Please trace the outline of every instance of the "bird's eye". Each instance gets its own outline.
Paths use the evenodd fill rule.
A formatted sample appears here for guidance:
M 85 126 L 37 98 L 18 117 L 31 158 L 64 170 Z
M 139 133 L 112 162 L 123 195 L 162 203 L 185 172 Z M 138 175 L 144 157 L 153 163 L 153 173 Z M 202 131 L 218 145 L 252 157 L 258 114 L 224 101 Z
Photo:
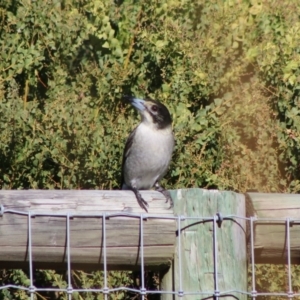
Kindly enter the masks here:
M 158 109 L 159 108 L 155 105 L 153 105 L 151 109 L 152 109 L 152 111 L 156 112 Z

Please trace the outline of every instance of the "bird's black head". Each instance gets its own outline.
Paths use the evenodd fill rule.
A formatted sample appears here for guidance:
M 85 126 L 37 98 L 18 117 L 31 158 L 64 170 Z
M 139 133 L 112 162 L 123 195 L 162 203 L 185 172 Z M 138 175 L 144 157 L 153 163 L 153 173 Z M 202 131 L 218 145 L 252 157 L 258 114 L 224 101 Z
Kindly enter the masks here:
M 142 121 L 154 126 L 158 129 L 163 129 L 171 125 L 172 121 L 171 115 L 170 114 L 166 106 L 160 102 L 152 99 L 145 99 L 145 100 L 137 98 L 131 97 L 126 96 L 125 98 L 130 101 L 133 106 L 138 110 L 142 117 Z

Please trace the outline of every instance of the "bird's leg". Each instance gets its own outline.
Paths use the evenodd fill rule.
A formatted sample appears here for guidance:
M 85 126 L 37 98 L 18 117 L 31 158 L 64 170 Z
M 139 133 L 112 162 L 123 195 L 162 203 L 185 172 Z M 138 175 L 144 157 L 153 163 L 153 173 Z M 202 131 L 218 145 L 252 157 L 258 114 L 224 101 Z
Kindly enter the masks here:
M 145 210 L 147 213 L 148 211 L 147 206 L 148 208 L 148 203 L 143 199 L 139 191 L 138 190 L 138 189 L 131 187 L 133 188 L 131 188 L 135 195 L 137 199 L 137 201 L 141 208 Z
M 155 190 L 162 193 L 165 197 L 166 199 L 166 203 L 169 202 L 170 202 L 170 207 L 171 209 L 174 205 L 173 201 L 170 194 L 168 190 L 166 190 L 161 186 L 160 185 L 157 181 L 155 184 Z

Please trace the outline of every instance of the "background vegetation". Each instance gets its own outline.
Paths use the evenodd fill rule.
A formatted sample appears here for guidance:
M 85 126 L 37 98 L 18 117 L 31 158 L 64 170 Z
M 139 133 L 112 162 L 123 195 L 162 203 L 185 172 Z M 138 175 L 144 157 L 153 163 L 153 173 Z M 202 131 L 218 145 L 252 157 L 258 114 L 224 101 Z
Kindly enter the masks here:
M 223 189 L 244 192 L 250 188 L 265 192 L 299 192 L 300 128 L 300 3 L 293 0 L 185 0 L 149 1 L 117 0 L 113 1 L 85 0 L 78 1 L 66 0 L 2 0 L 0 4 L 0 131 L 0 189 L 109 189 L 118 188 L 121 160 L 124 143 L 130 131 L 138 121 L 134 110 L 121 100 L 123 94 L 132 94 L 140 97 L 149 96 L 162 101 L 168 106 L 173 116 L 176 146 L 172 165 L 164 183 L 169 188 L 198 187 Z M 26 282 L 27 274 L 17 271 L 2 271 L 1 282 Z M 23 299 L 27 297 L 22 291 L 0 291 L 0 299 Z M 54 272 L 41 273 L 56 286 L 65 282 Z M 275 286 L 284 288 L 279 276 L 274 276 Z M 80 272 L 81 284 L 86 284 L 84 274 Z M 92 282 L 100 275 L 94 274 L 88 278 Z M 260 269 L 270 279 L 271 273 L 264 269 Z M 55 299 L 65 299 L 66 295 L 55 295 Z M 84 299 L 97 299 L 92 294 Z

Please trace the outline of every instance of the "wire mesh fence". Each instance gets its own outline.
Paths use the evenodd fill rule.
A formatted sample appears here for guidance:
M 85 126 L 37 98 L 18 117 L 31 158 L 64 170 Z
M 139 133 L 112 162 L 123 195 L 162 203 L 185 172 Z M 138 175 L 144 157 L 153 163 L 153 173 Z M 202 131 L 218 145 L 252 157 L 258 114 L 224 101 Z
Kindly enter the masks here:
M 66 293 L 68 299 L 71 300 L 74 293 L 82 293 L 87 292 L 98 293 L 105 299 L 109 299 L 112 294 L 122 290 L 138 294 L 141 299 L 147 299 L 147 295 L 152 294 L 158 294 L 162 296 L 170 295 L 174 299 L 184 298 L 191 299 L 260 299 L 261 296 L 270 297 L 285 297 L 288 299 L 300 299 L 300 293 L 293 292 L 291 253 L 291 239 L 290 230 L 291 226 L 300 222 L 298 219 L 286 218 L 266 218 L 248 217 L 233 215 L 222 216 L 219 212 L 212 216 L 205 217 L 201 216 L 178 216 L 170 217 L 170 215 L 133 214 L 129 213 L 112 214 L 108 213 L 83 214 L 77 215 L 73 213 L 63 213 L 22 211 L 7 209 L 2 205 L 0 208 L 0 216 L 7 214 L 18 216 L 21 215 L 27 217 L 28 227 L 28 242 L 27 246 L 28 256 L 27 255 L 30 282 L 28 286 L 23 286 L 11 284 L 0 286 L 0 290 L 7 289 L 21 289 L 27 292 L 31 300 L 36 299 L 35 294 L 39 292 L 61 292 Z M 33 230 L 32 219 L 44 216 L 57 217 L 64 219 L 66 226 L 66 253 L 67 287 L 63 288 L 45 287 L 40 287 L 35 285 L 34 271 L 34 261 Z M 110 288 L 108 282 L 108 267 L 107 254 L 109 250 L 106 243 L 107 237 L 107 221 L 112 217 L 133 218 L 139 220 L 139 268 L 141 276 L 140 287 L 136 289 L 125 286 Z M 174 234 L 176 241 L 176 253 L 174 257 L 178 271 L 174 280 L 177 284 L 171 289 L 148 290 L 145 281 L 145 272 L 146 268 L 144 258 L 144 223 L 150 219 L 173 219 L 176 223 L 177 228 Z M 103 286 L 100 288 L 78 288 L 73 286 L 71 274 L 72 270 L 72 264 L 71 257 L 72 251 L 71 242 L 72 238 L 71 233 L 72 219 L 77 217 L 84 218 L 100 218 L 102 222 L 102 249 L 101 253 L 103 264 Z M 285 248 L 283 254 L 286 259 L 286 277 L 287 281 L 286 290 L 281 292 L 258 292 L 255 265 L 255 228 L 256 224 L 271 223 L 284 224 L 286 232 Z M 240 242 L 243 243 L 248 239 L 248 263 L 250 263 L 250 271 L 249 285 L 241 289 L 232 288 L 227 290 L 222 288 L 220 284 L 221 279 L 219 270 L 220 268 L 219 256 L 220 256 L 218 235 L 220 231 L 226 223 L 234 224 L 242 229 L 245 235 L 245 240 Z M 208 289 L 204 288 L 191 290 L 185 284 L 183 277 L 183 268 L 189 268 L 189 266 L 183 264 L 183 260 L 182 255 L 184 246 L 182 240 L 182 236 L 187 230 L 203 224 L 211 224 L 211 245 L 207 246 L 208 250 L 213 258 L 213 289 Z M 192 260 L 190 263 L 195 264 Z M 247 230 L 245 224 L 247 223 Z M 246 263 L 246 256 L 244 263 Z

